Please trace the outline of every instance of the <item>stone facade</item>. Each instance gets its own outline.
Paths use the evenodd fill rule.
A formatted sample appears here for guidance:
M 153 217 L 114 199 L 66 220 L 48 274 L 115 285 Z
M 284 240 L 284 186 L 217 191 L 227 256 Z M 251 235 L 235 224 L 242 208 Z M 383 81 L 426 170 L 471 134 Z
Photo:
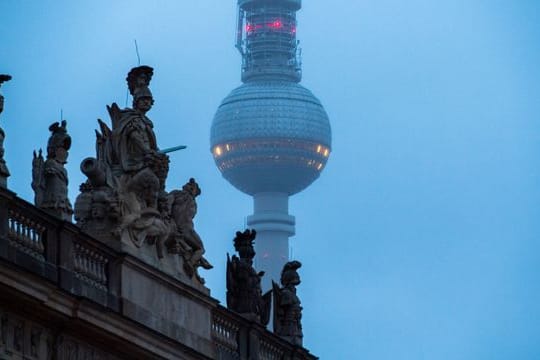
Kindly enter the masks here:
M 135 256 L 107 245 L 84 233 L 76 226 L 30 204 L 8 190 L 0 189 L 0 359 L 289 359 L 308 360 L 317 359 L 306 350 L 274 335 L 260 324 L 223 307 L 205 292 L 164 272 Z

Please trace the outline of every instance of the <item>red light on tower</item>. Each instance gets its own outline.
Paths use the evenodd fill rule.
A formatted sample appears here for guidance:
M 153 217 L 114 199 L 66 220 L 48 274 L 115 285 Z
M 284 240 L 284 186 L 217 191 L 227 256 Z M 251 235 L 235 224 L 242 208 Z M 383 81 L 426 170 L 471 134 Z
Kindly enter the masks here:
M 253 31 L 254 30 L 254 26 L 253 25 L 248 23 L 247 25 L 246 23 L 246 32 L 248 32 L 248 33 Z
M 273 29 L 279 29 L 283 27 L 283 23 L 279 20 L 277 20 L 273 22 L 268 24 L 268 28 L 269 27 Z

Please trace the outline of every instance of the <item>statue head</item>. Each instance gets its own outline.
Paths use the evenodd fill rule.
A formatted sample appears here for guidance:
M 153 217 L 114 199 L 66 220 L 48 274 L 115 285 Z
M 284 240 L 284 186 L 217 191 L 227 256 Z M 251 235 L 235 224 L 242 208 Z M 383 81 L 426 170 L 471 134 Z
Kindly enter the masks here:
M 67 163 L 68 152 L 71 146 L 71 137 L 67 133 L 67 122 L 63 119 L 61 123 L 57 122 L 53 123 L 49 128 L 51 135 L 48 141 L 47 148 L 47 159 L 55 159 L 59 162 L 63 164 Z
M 189 193 L 194 198 L 200 195 L 201 194 L 201 190 L 195 179 L 191 178 L 190 178 L 189 182 L 186 183 L 181 189 Z
M 133 95 L 133 108 L 140 111 L 144 114 L 149 111 L 154 103 L 153 97 L 151 92 L 148 87 L 142 87 L 137 89 Z
M 145 113 L 150 110 L 154 102 L 149 86 L 153 73 L 153 68 L 146 65 L 132 68 L 128 74 L 126 79 L 130 93 L 133 97 L 133 108 L 142 112 Z
M 239 255 L 241 259 L 247 260 L 251 262 L 255 255 L 256 254 L 253 245 L 254 240 L 256 236 L 256 231 L 247 229 L 243 232 L 239 232 L 241 231 L 236 232 L 236 236 L 234 239 L 234 246 Z
M 282 271 L 281 276 L 281 284 L 286 287 L 290 285 L 295 286 L 300 284 L 300 277 L 297 271 L 302 265 L 299 261 L 290 261 L 285 264 Z

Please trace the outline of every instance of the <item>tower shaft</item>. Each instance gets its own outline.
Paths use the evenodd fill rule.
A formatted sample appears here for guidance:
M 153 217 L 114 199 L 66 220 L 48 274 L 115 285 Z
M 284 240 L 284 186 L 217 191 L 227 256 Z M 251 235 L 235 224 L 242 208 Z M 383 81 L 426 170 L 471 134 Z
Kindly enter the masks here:
M 248 217 L 247 222 L 248 227 L 253 228 L 257 230 L 257 237 L 255 241 L 255 248 L 257 255 L 255 259 L 255 264 L 257 269 L 265 271 L 265 275 L 262 282 L 262 288 L 265 290 L 270 289 L 272 280 L 279 283 L 281 270 L 289 258 L 289 238 L 295 234 L 295 217 L 288 214 L 288 194 L 282 193 L 269 192 L 267 193 L 259 193 L 254 195 L 254 214 Z

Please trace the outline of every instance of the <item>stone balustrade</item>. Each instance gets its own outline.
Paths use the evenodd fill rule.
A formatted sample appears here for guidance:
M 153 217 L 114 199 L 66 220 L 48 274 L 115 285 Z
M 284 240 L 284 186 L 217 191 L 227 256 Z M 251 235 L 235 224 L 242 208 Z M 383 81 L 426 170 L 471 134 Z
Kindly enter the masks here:
M 82 280 L 100 289 L 107 290 L 107 269 L 108 259 L 97 250 L 93 250 L 80 243 L 74 243 L 73 251 L 74 263 L 74 268 L 76 276 Z
M 212 337 L 214 341 L 218 346 L 220 351 L 229 354 L 233 358 L 239 358 L 238 346 L 239 332 L 239 325 L 229 318 L 222 315 L 218 312 L 214 312 L 212 320 Z
M 41 261 L 44 261 L 44 250 L 43 235 L 45 231 L 45 227 L 37 220 L 26 214 L 24 214 L 18 209 L 9 208 L 8 213 L 8 237 L 10 244 L 33 257 Z
M 280 360 L 283 358 L 284 352 L 282 348 L 277 344 L 273 343 L 271 339 L 263 338 L 260 341 L 260 360 Z
M 0 266 L 6 264 L 20 271 L 25 271 L 41 277 L 49 284 L 56 284 L 57 288 L 68 296 L 87 300 L 107 309 L 110 314 L 140 321 L 129 313 L 130 308 L 140 315 L 140 304 L 130 302 L 120 272 L 140 267 L 150 277 L 163 283 L 165 287 L 178 287 L 168 296 L 177 296 L 179 302 L 191 300 L 191 308 L 199 306 L 209 307 L 211 315 L 207 320 L 208 337 L 211 350 L 204 356 L 219 359 L 302 360 L 317 359 L 306 350 L 293 345 L 273 334 L 260 324 L 250 321 L 218 304 L 216 300 L 203 293 L 184 284 L 164 273 L 149 268 L 138 259 L 132 257 L 114 246 L 109 246 L 84 233 L 74 224 L 61 220 L 21 199 L 9 190 L 0 189 Z M 122 269 L 120 265 L 126 261 L 130 264 Z M 157 328 L 155 330 L 167 336 L 172 336 Z M 152 327 L 153 322 L 149 321 L 143 325 Z M 182 300 L 185 295 L 189 300 Z

